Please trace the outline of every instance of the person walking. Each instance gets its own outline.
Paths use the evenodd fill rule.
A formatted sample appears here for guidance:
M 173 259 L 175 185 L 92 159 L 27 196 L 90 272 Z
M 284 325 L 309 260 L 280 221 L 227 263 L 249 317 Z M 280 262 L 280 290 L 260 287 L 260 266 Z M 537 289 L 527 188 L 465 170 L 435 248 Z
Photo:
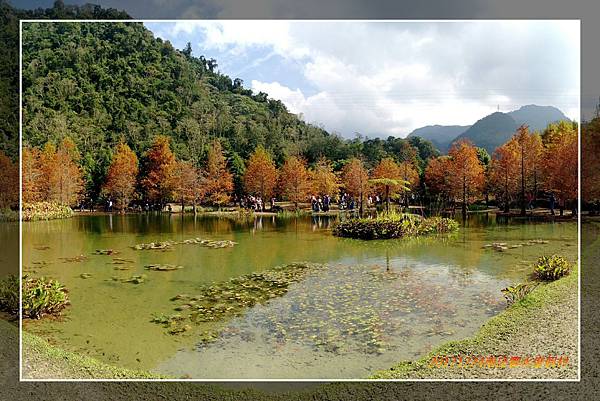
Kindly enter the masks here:
M 553 192 L 551 192 L 550 195 L 549 201 L 551 213 L 554 217 L 555 213 L 554 209 L 555 207 L 555 202 L 556 200 Z

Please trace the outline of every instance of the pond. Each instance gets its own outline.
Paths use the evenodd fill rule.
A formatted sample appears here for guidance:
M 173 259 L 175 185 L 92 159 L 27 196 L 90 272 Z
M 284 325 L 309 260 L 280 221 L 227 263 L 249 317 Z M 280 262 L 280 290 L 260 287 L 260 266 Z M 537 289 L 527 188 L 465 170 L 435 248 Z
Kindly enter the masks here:
M 255 379 L 293 378 L 314 379 L 365 378 L 378 369 L 388 368 L 401 360 L 418 358 L 443 342 L 472 336 L 482 323 L 505 308 L 501 288 L 526 280 L 538 255 L 560 253 L 574 261 L 577 257 L 577 223 L 497 223 L 493 215 L 472 215 L 456 234 L 405 240 L 363 241 L 333 237 L 330 230 L 336 217 L 311 217 L 280 219 L 267 216 L 243 219 L 144 214 L 136 215 L 98 215 L 23 224 L 23 273 L 55 277 L 68 287 L 71 304 L 61 318 L 26 322 L 26 329 L 63 348 L 92 356 L 111 364 L 185 378 L 232 378 Z M 178 294 L 198 294 L 210 284 L 241 283 L 253 273 L 269 273 L 274 267 L 299 262 L 311 262 L 299 279 L 276 296 L 215 321 L 193 322 L 180 334 L 171 335 L 163 325 L 151 322 L 154 316 L 178 314 L 182 303 L 170 300 Z M 233 246 L 213 248 L 183 240 L 198 239 L 234 241 Z M 136 244 L 173 240 L 166 250 L 135 250 Z M 182 267 L 171 271 L 151 271 L 143 267 L 152 264 Z M 483 246 L 495 242 L 505 242 L 508 249 L 501 252 Z M 118 251 L 111 255 L 95 255 L 97 249 Z M 206 332 L 217 334 L 210 342 L 203 341 Z M 126 281 L 133 276 L 144 276 L 140 283 Z M 227 302 L 218 306 L 227 309 Z

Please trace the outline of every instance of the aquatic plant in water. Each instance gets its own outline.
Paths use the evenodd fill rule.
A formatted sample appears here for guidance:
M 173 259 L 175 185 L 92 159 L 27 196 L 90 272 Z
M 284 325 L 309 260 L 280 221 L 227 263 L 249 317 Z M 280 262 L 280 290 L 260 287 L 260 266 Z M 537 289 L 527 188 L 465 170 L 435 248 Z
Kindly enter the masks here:
M 119 254 L 119 251 L 118 251 L 111 249 L 98 249 L 92 254 L 95 255 L 112 255 Z
M 488 249 L 492 249 L 499 252 L 504 252 L 510 249 L 520 248 L 524 246 L 530 246 L 540 244 L 545 244 L 549 243 L 549 240 L 535 239 L 534 240 L 530 240 L 523 242 L 510 244 L 503 242 L 494 242 L 490 244 L 486 244 L 481 248 Z
M 159 242 L 156 242 L 137 244 L 131 247 L 136 250 L 170 250 L 174 245 L 183 244 L 197 244 L 201 245 L 205 247 L 216 249 L 223 248 L 229 248 L 234 246 L 236 242 L 228 240 L 212 240 L 197 238 L 193 238 L 180 241 L 175 241 L 171 240 Z
M 439 296 L 443 288 L 445 296 L 451 294 L 451 289 L 438 283 L 432 285 L 404 272 L 386 271 L 384 266 L 343 266 L 292 264 L 202 287 L 198 295 L 178 294 L 172 298 L 177 313 L 156 315 L 151 321 L 164 326 L 170 334 L 188 333 L 198 339 L 201 346 L 235 337 L 244 341 L 251 341 L 258 333 L 276 349 L 286 343 L 301 344 L 315 349 L 334 353 L 359 352 L 380 354 L 397 345 L 397 338 L 419 330 L 423 335 L 446 337 L 454 333 L 446 325 L 448 319 L 457 315 L 456 306 Z M 414 326 L 416 314 L 428 321 L 424 332 Z M 500 303 L 496 300 L 486 306 L 494 313 Z
M 22 310 L 24 318 L 38 319 L 46 315 L 58 315 L 69 303 L 69 301 L 66 288 L 62 284 L 55 280 L 43 277 L 37 278 L 26 276 L 23 277 L 22 290 Z
M 558 255 L 553 255 L 551 256 L 541 256 L 534 266 L 534 274 L 539 280 L 550 281 L 556 280 L 570 273 L 571 267 L 570 263 L 563 257 Z
M 111 280 L 121 282 L 125 283 L 140 284 L 144 283 L 147 277 L 145 274 L 141 274 L 143 275 L 133 275 L 127 278 L 122 278 L 117 276 L 113 276 Z
M 55 202 L 36 202 L 32 203 L 24 203 L 22 206 L 22 221 L 30 221 L 54 219 L 69 218 L 73 216 L 73 210 L 68 206 Z
M 160 271 L 171 271 L 176 270 L 183 269 L 183 266 L 170 264 L 150 264 L 143 267 L 147 270 Z
M 289 285 L 299 281 L 311 270 L 322 268 L 321 264 L 307 263 L 294 263 L 280 266 L 258 273 L 254 273 L 234 278 L 227 281 L 202 287 L 196 295 L 179 294 L 173 297 L 170 301 L 182 301 L 174 308 L 181 311 L 185 310 L 188 314 L 188 320 L 195 322 L 204 322 L 217 321 L 229 317 L 239 315 L 248 308 L 285 294 Z M 182 324 L 177 315 L 167 320 L 162 314 L 159 318 L 152 318 L 153 322 L 163 324 L 173 334 L 181 331 L 175 330 Z

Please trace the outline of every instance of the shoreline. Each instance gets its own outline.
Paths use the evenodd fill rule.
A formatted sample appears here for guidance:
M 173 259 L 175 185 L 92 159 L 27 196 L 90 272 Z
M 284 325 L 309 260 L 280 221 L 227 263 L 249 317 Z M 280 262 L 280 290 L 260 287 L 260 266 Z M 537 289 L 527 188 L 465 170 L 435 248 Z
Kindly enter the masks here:
M 578 277 L 580 273 L 576 266 L 569 275 L 556 281 L 540 285 L 524 298 L 485 322 L 474 336 L 465 339 L 446 342 L 419 359 L 410 361 L 402 361 L 388 369 L 376 371 L 370 378 L 377 379 L 558 379 L 578 380 Z M 469 357 L 491 356 L 533 356 L 559 356 L 566 355 L 569 359 L 566 367 L 549 368 L 519 367 L 496 367 L 492 368 L 476 366 L 435 366 L 432 362 L 434 357 L 445 357 L 462 356 L 465 360 Z
M 389 369 L 376 371 L 366 379 L 450 379 L 519 379 L 523 378 L 538 379 L 577 379 L 577 282 L 579 272 L 576 267 L 569 275 L 556 281 L 540 285 L 525 298 L 485 322 L 473 337 L 443 343 L 425 356 L 417 360 L 401 362 Z M 29 379 L 174 379 L 149 372 L 133 370 L 107 364 L 91 357 L 58 348 L 48 343 L 45 339 L 23 331 L 23 377 Z M 559 368 L 496 368 L 478 367 L 462 368 L 452 367 L 442 368 L 429 365 L 433 355 L 440 356 L 469 355 L 473 356 L 506 355 L 510 356 L 565 355 L 569 357 L 568 366 Z M 17 336 L 18 328 L 13 324 L 1 319 L 2 333 L 11 325 Z

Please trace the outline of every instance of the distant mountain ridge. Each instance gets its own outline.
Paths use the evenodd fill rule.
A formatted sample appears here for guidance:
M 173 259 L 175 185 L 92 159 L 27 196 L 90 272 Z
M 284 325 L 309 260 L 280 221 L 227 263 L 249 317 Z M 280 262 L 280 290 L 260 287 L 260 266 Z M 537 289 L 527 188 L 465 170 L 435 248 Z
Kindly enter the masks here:
M 471 126 L 450 125 L 452 126 L 432 125 L 427 126 L 416 129 L 409 134 L 408 137 L 413 137 L 417 136 L 430 141 L 437 149 L 444 153 L 447 151 L 450 144 L 455 138 L 467 130 Z
M 407 137 L 419 136 L 432 142 L 440 152 L 446 153 L 453 142 L 463 138 L 469 139 L 477 146 L 485 148 L 491 155 L 497 147 L 506 142 L 515 132 L 520 125 L 525 124 L 529 126 L 531 130 L 543 130 L 548 124 L 563 120 L 569 120 L 561 110 L 553 106 L 526 105 L 518 109 L 507 113 L 495 112 L 479 120 L 470 126 L 452 126 L 432 125 L 419 128 L 411 132 Z

